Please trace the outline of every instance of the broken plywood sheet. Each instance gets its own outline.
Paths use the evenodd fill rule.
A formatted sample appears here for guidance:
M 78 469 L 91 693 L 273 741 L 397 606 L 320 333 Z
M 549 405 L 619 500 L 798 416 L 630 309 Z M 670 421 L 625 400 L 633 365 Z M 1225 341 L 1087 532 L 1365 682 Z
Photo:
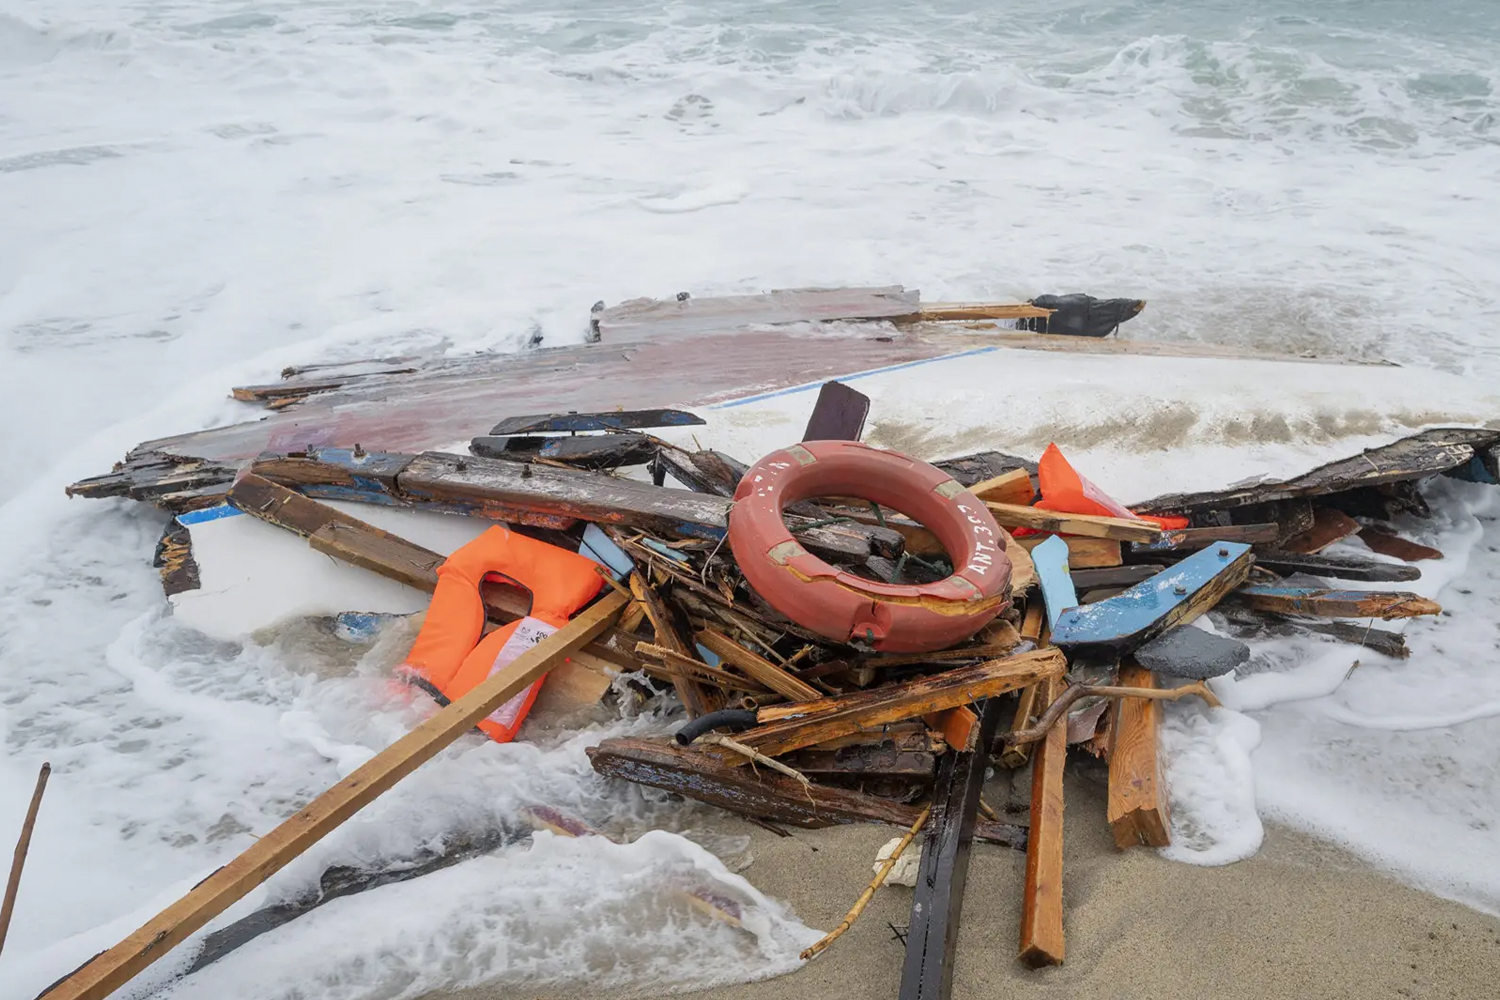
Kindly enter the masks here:
M 881 287 L 823 289 L 815 288 L 776 290 L 766 294 L 662 299 L 638 298 L 593 313 L 591 327 L 605 340 L 689 333 L 719 332 L 755 326 L 838 320 L 884 319 L 915 314 L 919 309 L 919 292 L 896 285 Z

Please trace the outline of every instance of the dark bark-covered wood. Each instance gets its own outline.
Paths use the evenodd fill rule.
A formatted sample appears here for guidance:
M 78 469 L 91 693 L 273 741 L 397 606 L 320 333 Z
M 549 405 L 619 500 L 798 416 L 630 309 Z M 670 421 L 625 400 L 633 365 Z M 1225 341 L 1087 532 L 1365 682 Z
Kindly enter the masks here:
M 774 756 L 854 732 L 877 731 L 881 725 L 968 705 L 1030 684 L 1044 677 L 1060 675 L 1067 667 L 1061 651 L 1049 648 L 845 695 L 761 710 L 759 717 L 770 721 L 741 733 L 736 739 L 762 753 Z M 730 764 L 744 763 L 743 756 Z
M 534 415 L 505 418 L 491 428 L 490 435 L 501 437 L 523 435 L 636 430 L 654 428 L 704 425 L 706 421 L 693 413 L 675 409 L 644 410 Z
M 1303 573 L 1340 579 L 1365 582 L 1405 582 L 1419 579 L 1422 575 L 1419 567 L 1403 564 L 1394 564 L 1356 556 L 1313 554 L 1306 555 L 1276 551 L 1257 551 L 1255 555 L 1256 564 L 1281 574 Z
M 1467 464 L 1479 449 L 1490 447 L 1500 440 L 1500 431 L 1466 428 L 1442 428 L 1418 433 L 1391 444 L 1319 467 L 1305 474 L 1290 479 L 1206 493 L 1163 495 L 1140 505 L 1137 509 L 1149 512 L 1184 512 L 1216 510 L 1291 498 L 1321 495 L 1392 482 L 1424 478 Z
M 919 811 L 916 807 L 852 790 L 827 786 L 813 781 L 810 786 L 767 768 L 734 767 L 706 751 L 680 747 L 670 741 L 634 738 L 610 738 L 587 750 L 592 766 L 597 773 L 663 789 L 743 815 L 806 828 L 820 828 L 844 823 L 879 822 L 909 828 Z M 1011 846 L 1024 845 L 1024 834 L 1017 827 L 986 821 L 977 826 L 975 835 Z
M 951 994 L 952 967 L 956 953 L 972 841 L 988 757 L 986 749 L 945 754 L 935 783 L 929 820 L 926 828 L 908 929 L 899 1000 L 947 1000 Z M 1001 707 L 997 699 L 989 699 L 980 711 L 978 747 L 988 748 L 1000 721 Z
M 582 469 L 603 470 L 643 465 L 653 460 L 656 454 L 656 446 L 644 435 L 628 433 L 612 433 L 598 435 L 541 437 L 537 436 L 507 437 L 482 436 L 471 439 L 470 452 L 477 456 L 521 462 L 547 461 L 558 462 Z
M 190 530 L 173 519 L 167 524 L 157 545 L 152 564 L 159 570 L 165 596 L 171 596 L 200 588 L 199 568 L 193 557 Z

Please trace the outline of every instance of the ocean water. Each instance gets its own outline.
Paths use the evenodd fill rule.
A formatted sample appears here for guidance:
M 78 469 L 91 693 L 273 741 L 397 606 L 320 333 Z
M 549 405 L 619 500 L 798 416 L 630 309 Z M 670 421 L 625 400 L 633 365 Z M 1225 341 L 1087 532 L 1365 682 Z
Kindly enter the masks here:
M 382 683 L 402 636 L 350 648 L 271 636 L 215 643 L 172 622 L 148 562 L 162 519 L 129 503 L 66 502 L 64 484 L 104 470 L 138 440 L 253 416 L 224 397 L 230 384 L 271 379 L 288 363 L 400 353 L 517 348 L 538 331 L 549 345 L 581 341 L 591 303 L 688 290 L 700 295 L 814 284 L 902 282 L 932 299 L 973 299 L 1079 290 L 1149 299 L 1129 336 L 1377 357 L 1493 380 L 1499 374 L 1500 6 L 1486 1 L 1018 3 L 277 2 L 10 0 L 0 10 L 0 837 L 15 828 L 40 759 L 56 767 L 0 974 L 0 997 L 28 997 L 149 915 L 412 722 L 419 708 Z M 324 864 L 412 853 L 454 830 L 495 829 L 533 801 L 570 808 L 631 844 L 524 840 L 439 876 L 345 900 L 168 990 L 177 995 L 403 997 L 458 983 L 599 981 L 681 985 L 682 956 L 715 953 L 723 979 L 790 969 L 810 930 L 735 875 L 740 846 L 641 831 L 660 824 L 691 833 L 695 817 L 644 793 L 594 783 L 581 752 L 602 733 L 659 726 L 649 715 L 514 746 L 462 745 L 265 888 L 264 900 L 305 891 Z M 1444 485 L 1442 523 L 1412 527 L 1451 551 L 1429 583 L 1455 614 L 1411 627 L 1412 661 L 1349 667 L 1273 645 L 1256 651 L 1272 681 L 1245 680 L 1225 717 L 1173 714 L 1182 788 L 1236 790 L 1205 804 L 1183 849 L 1220 862 L 1255 848 L 1257 816 L 1315 829 L 1436 891 L 1500 910 L 1500 730 L 1492 712 L 1500 541 L 1492 496 Z M 700 881 L 739 897 L 756 918 L 736 932 L 696 916 L 665 888 Z

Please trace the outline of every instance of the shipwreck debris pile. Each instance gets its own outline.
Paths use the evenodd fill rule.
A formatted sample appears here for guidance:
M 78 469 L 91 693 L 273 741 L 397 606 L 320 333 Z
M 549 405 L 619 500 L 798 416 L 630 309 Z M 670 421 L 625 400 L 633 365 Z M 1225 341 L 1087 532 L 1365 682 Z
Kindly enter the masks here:
M 1357 585 L 1411 582 L 1438 552 L 1399 536 L 1393 517 L 1428 513 L 1418 485 L 1436 474 L 1495 483 L 1500 430 L 1433 429 L 1297 476 L 1213 493 L 1165 495 L 1129 511 L 1079 474 L 1055 447 L 1035 461 L 990 450 L 928 464 L 901 457 L 867 484 L 849 475 L 773 498 L 781 538 L 741 537 L 752 499 L 774 471 L 800 471 L 867 450 L 858 445 L 868 401 L 844 384 L 829 383 L 810 419 L 808 441 L 764 458 L 677 447 L 651 432 L 703 422 L 684 410 L 512 415 L 473 439 L 469 453 L 381 451 L 351 440 L 262 453 L 250 461 L 176 455 L 151 466 L 150 447 L 117 472 L 73 487 L 79 495 L 127 494 L 178 511 L 223 503 L 304 538 L 318 552 L 426 592 L 439 588 L 445 557 L 322 502 L 358 501 L 481 518 L 598 563 L 600 598 L 570 622 L 550 624 L 467 688 L 443 688 L 433 718 L 293 818 L 297 835 L 273 832 L 145 929 L 177 942 L 233 900 L 240 880 L 262 879 L 375 795 L 551 673 L 575 700 L 599 699 L 624 674 L 645 694 L 676 698 L 686 718 L 673 736 L 605 740 L 588 752 L 598 773 L 667 790 L 767 823 L 814 827 L 868 821 L 906 827 L 922 848 L 902 996 L 939 995 L 957 934 L 970 842 L 976 838 L 1027 852 L 1019 957 L 1033 966 L 1063 961 L 1063 770 L 1070 744 L 1108 763 L 1109 802 L 1103 819 L 1074 814 L 1070 822 L 1107 822 L 1119 847 L 1168 844 L 1172 831 L 1157 741 L 1161 701 L 1188 696 L 1217 704 L 1205 681 L 1236 669 L 1250 653 L 1241 641 L 1190 626 L 1215 609 L 1223 629 L 1244 637 L 1270 630 L 1310 633 L 1404 656 L 1402 635 L 1367 622 L 1438 614 L 1438 604 L 1414 594 Z M 1032 769 L 1029 818 L 998 815 L 981 796 L 987 767 Z M 531 595 L 494 575 L 475 587 L 490 627 L 531 615 Z M 157 552 L 168 593 L 195 586 L 190 537 L 174 522 Z M 318 371 L 289 372 L 285 391 L 260 386 L 243 394 L 284 409 L 323 389 Z M 122 983 L 141 960 L 114 949 L 75 976 Z M 595 313 L 595 331 L 651 320 L 672 304 L 644 303 L 623 314 Z M 337 378 L 375 380 L 415 369 L 397 358 Z M 590 832 L 540 803 L 535 823 L 576 836 Z M 1354 534 L 1385 559 L 1324 552 Z M 849 605 L 797 596 L 825 584 Z M 896 297 L 887 318 L 919 312 L 915 301 Z M 910 489 L 936 498 L 926 507 L 901 500 Z M 708 900 L 703 908 L 733 923 L 733 912 Z M 1111 306 L 1114 323 L 1140 310 Z M 878 886 L 905 844 L 876 872 Z

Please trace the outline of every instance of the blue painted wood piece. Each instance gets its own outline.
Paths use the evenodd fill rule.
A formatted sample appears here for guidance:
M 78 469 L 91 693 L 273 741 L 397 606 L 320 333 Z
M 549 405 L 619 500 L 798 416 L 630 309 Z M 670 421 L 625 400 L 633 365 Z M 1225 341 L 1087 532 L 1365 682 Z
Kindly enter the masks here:
M 1032 549 L 1031 556 L 1042 592 L 1050 627 L 1055 630 L 1063 612 L 1079 605 L 1077 594 L 1069 572 L 1067 544 L 1061 537 L 1054 535 Z
M 580 554 L 594 561 L 609 570 L 614 579 L 619 580 L 624 579 L 635 568 L 633 560 L 596 524 L 590 523 L 585 527 L 579 549 Z
M 1217 585 L 1225 591 L 1242 581 L 1248 572 L 1250 546 L 1242 543 L 1217 542 L 1116 596 L 1085 607 L 1078 607 L 1064 613 L 1052 627 L 1051 642 L 1060 646 L 1084 645 L 1122 647 L 1143 642 L 1172 625 L 1188 620 L 1194 598 L 1206 588 Z

